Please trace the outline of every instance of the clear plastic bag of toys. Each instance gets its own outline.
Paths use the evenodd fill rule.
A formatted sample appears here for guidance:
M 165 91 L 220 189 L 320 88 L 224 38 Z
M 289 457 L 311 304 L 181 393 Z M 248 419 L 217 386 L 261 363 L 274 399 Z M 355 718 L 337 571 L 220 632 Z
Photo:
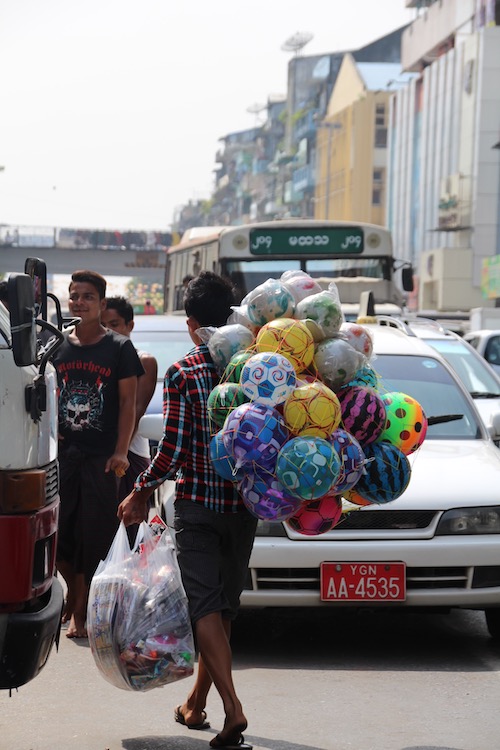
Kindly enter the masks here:
M 145 523 L 141 524 L 134 550 L 130 549 L 126 529 L 121 523 L 107 557 L 99 566 L 91 582 L 87 615 L 87 625 L 90 647 L 97 667 L 108 682 L 122 689 L 136 691 L 146 691 L 190 676 L 193 672 L 195 656 L 194 642 L 187 602 L 172 540 L 168 531 L 158 535 Z

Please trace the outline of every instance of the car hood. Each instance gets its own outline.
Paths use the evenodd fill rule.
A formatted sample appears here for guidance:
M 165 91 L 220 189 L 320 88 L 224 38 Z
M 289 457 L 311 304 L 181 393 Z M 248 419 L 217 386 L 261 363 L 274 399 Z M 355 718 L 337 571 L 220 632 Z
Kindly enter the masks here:
M 399 498 L 386 505 L 376 505 L 377 509 L 444 509 L 475 505 L 500 505 L 500 452 L 493 442 L 480 439 L 463 441 L 453 440 L 425 441 L 417 451 L 408 457 L 412 468 L 410 481 L 406 490 Z

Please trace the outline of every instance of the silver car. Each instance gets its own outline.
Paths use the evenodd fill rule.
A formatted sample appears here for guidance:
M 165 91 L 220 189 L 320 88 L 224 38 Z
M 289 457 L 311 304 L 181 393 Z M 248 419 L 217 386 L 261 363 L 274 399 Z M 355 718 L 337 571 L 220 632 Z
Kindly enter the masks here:
M 464 339 L 484 358 L 500 377 L 500 330 L 482 329 L 468 332 L 464 335 Z

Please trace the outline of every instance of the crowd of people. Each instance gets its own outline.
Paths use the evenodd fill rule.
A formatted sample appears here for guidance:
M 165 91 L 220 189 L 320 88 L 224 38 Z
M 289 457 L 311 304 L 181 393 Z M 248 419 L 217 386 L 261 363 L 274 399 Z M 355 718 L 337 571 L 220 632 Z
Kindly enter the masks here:
M 210 747 L 245 750 L 251 747 L 242 736 L 248 724 L 232 678 L 231 625 L 237 613 L 255 533 L 257 520 L 247 511 L 233 483 L 220 478 L 209 461 L 210 427 L 206 402 L 219 377 L 208 348 L 197 333 L 201 327 L 225 325 L 234 303 L 233 289 L 226 280 L 208 271 L 185 281 L 184 304 L 193 349 L 166 371 L 164 386 L 164 435 L 151 461 L 148 443 L 136 430 L 152 396 L 157 377 L 157 362 L 148 352 L 137 352 L 129 337 L 135 321 L 131 304 L 122 297 L 106 298 L 106 281 L 98 272 L 83 270 L 72 273 L 68 305 L 70 314 L 82 321 L 68 332 L 54 359 L 59 384 L 60 486 L 61 505 L 57 559 L 58 570 L 68 586 L 64 617 L 67 638 L 87 638 L 85 618 L 90 584 L 99 563 L 106 556 L 121 520 L 128 528 L 147 519 L 152 494 L 168 478 L 176 481 L 174 526 L 178 561 L 188 602 L 198 655 L 196 679 L 185 701 L 174 710 L 174 720 L 190 729 L 201 730 L 209 728 L 206 711 L 207 696 L 213 683 L 222 699 L 225 715 L 224 727 L 210 742 Z

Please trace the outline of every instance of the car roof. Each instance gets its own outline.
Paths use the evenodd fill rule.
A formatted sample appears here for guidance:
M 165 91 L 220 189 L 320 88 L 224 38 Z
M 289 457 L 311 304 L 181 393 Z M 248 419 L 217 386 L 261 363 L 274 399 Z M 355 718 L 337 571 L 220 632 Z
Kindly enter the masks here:
M 361 324 L 368 330 L 372 337 L 374 345 L 374 352 L 377 354 L 402 354 L 407 355 L 430 356 L 442 361 L 443 359 L 440 354 L 418 337 L 409 329 L 406 330 L 394 327 L 390 324 L 385 324 L 385 321 L 377 320 L 376 324 L 368 323 Z

